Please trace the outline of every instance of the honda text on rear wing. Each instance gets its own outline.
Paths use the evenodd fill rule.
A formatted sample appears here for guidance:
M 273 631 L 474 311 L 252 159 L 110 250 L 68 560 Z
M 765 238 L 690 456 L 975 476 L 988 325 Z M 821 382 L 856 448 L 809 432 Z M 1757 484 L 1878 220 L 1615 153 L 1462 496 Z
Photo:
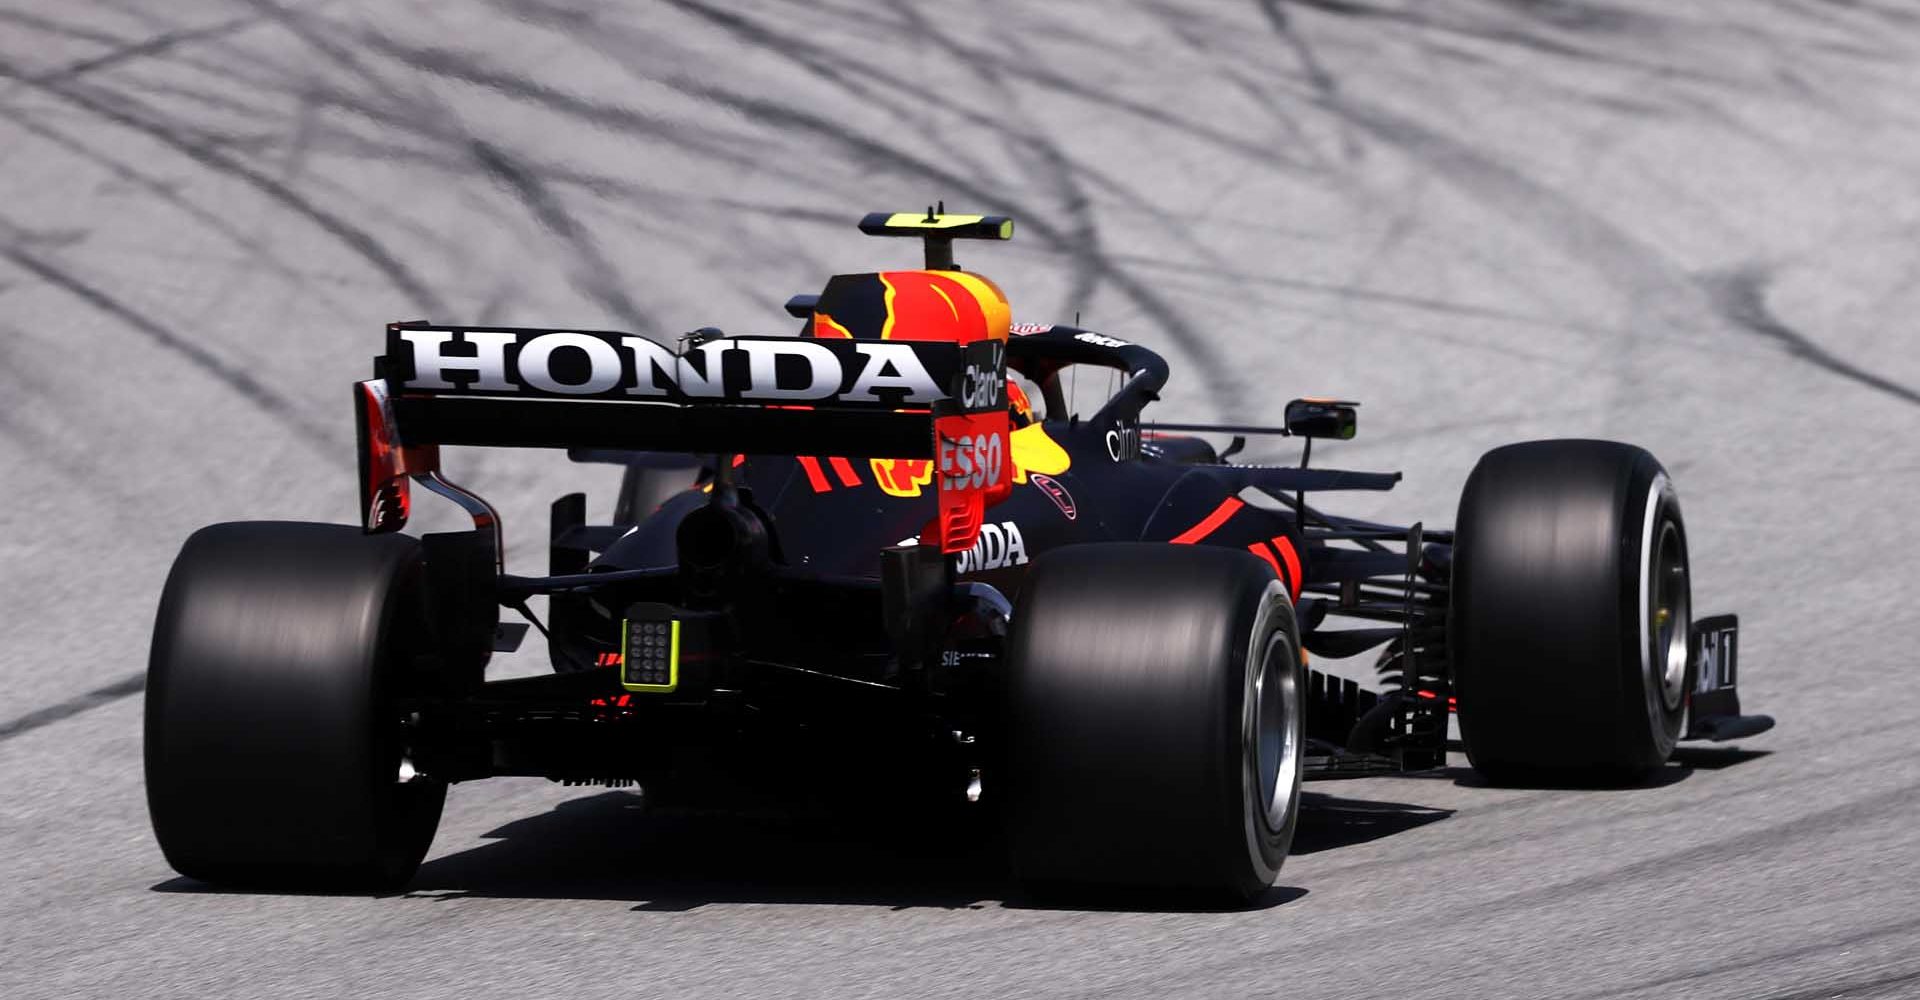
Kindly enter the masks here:
M 948 554 L 967 550 L 977 540 L 985 506 L 1010 488 L 1005 341 L 985 335 L 969 342 L 836 340 L 688 335 L 677 350 L 647 338 L 626 333 L 394 324 L 388 327 L 386 353 L 376 361 L 376 378 L 356 384 L 363 525 L 368 534 L 397 531 L 407 523 L 412 481 L 461 503 L 483 528 L 495 523 L 489 508 L 439 475 L 439 445 L 627 449 L 711 454 L 786 455 L 821 453 L 867 458 L 932 459 L 938 471 L 938 509 L 923 540 Z

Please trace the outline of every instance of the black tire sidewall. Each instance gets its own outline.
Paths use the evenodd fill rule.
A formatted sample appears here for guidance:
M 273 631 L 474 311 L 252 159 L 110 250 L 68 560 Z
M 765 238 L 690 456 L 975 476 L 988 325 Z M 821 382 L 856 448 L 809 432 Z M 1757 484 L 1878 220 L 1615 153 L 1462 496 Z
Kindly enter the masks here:
M 1290 806 L 1281 830 L 1268 830 L 1246 741 L 1253 725 L 1250 700 L 1256 669 L 1273 636 L 1285 635 L 1283 655 L 1300 694 L 1297 634 L 1289 601 L 1265 564 L 1245 553 L 1216 548 L 1118 543 L 1061 548 L 1037 561 L 1016 604 L 1009 646 L 1007 825 L 1016 873 L 1026 882 L 1099 883 L 1218 891 L 1246 899 L 1271 885 L 1287 855 L 1298 812 L 1299 752 L 1292 773 L 1279 776 Z M 1302 726 L 1297 697 L 1291 726 Z
M 1527 782 L 1559 775 L 1575 778 L 1631 778 L 1665 762 L 1684 726 L 1686 698 L 1669 711 L 1651 661 L 1647 577 L 1661 524 L 1672 522 L 1685 560 L 1686 537 L 1677 494 L 1665 469 L 1644 449 L 1607 441 L 1556 440 L 1505 446 L 1482 457 L 1462 494 L 1453 559 L 1453 601 L 1450 640 L 1462 735 L 1473 766 L 1497 780 Z M 1684 690 L 1693 684 L 1690 662 Z
M 188 539 L 162 594 L 150 658 L 145 727 L 148 802 L 157 839 L 176 871 L 206 881 L 257 888 L 383 888 L 408 878 L 429 846 L 444 799 L 444 783 L 397 783 L 398 718 L 389 716 L 390 697 L 408 665 L 398 653 L 400 632 L 419 632 L 419 543 L 404 536 L 366 536 L 346 526 L 278 523 L 212 525 Z M 288 636 L 286 651 L 274 649 L 275 634 Z

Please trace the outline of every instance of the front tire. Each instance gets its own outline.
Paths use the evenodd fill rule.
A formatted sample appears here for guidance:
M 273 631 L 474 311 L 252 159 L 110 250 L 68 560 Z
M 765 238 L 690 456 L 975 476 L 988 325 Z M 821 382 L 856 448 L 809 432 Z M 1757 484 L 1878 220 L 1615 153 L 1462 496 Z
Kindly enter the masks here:
M 1304 763 L 1304 721 L 1298 638 L 1291 604 L 1267 565 L 1241 550 L 1156 544 L 1096 544 L 1063 548 L 1037 561 L 1019 596 L 1009 641 L 1008 838 L 1015 873 L 1026 884 L 1091 884 L 1170 888 L 1238 900 L 1250 899 L 1273 884 L 1293 839 Z
M 1684 727 L 1687 691 L 1691 690 L 1691 614 L 1685 529 L 1674 488 L 1662 465 L 1643 449 L 1607 441 L 1551 440 L 1506 446 L 1486 454 L 1470 476 L 1461 500 L 1453 560 L 1452 635 L 1460 726 L 1470 761 L 1485 775 L 1500 782 L 1635 780 L 1665 763 Z
M 355 889 L 395 887 L 410 878 L 432 841 L 444 800 L 445 784 L 421 777 L 402 781 L 403 733 L 393 695 L 412 680 L 410 668 L 422 645 L 418 541 L 401 535 L 367 536 L 347 526 L 262 522 L 213 525 L 191 535 L 174 565 L 161 599 L 152 645 L 146 694 L 145 753 L 148 799 L 155 834 L 170 865 L 185 876 L 212 883 L 272 889 Z

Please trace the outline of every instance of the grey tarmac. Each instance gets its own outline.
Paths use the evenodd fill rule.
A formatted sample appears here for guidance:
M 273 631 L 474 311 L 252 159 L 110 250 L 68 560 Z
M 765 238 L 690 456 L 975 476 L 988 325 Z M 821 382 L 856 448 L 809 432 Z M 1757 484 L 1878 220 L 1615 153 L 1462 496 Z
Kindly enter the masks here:
M 0 585 L 8 615 L 0 661 L 0 997 L 834 997 L 1891 997 L 1920 995 L 1920 767 L 1914 763 L 1920 415 L 1920 12 L 1903 1 L 1414 0 L 972 3 L 246 0 L 0 0 Z M 1688 748 L 1649 788 L 1489 789 L 1458 758 L 1433 775 L 1310 785 L 1309 815 L 1277 889 L 1244 912 L 1038 907 L 1013 895 L 992 850 L 919 849 L 868 830 L 775 816 L 653 816 L 636 793 L 508 779 L 456 788 L 432 855 L 408 893 L 384 897 L 220 894 L 173 877 L 148 830 L 142 781 L 140 677 L 159 586 L 183 537 L 216 519 L 355 519 L 350 381 L 364 376 L 388 320 L 617 329 L 663 337 L 710 324 L 738 333 L 787 331 L 780 303 L 840 272 L 913 264 L 911 247 L 858 235 L 861 213 L 934 202 L 1017 218 L 1013 244 L 964 248 L 961 262 L 1000 281 L 1022 322 L 1070 321 L 1163 350 L 1175 364 L 1163 419 L 1271 423 L 1297 394 L 1364 400 L 1361 439 L 1316 451 L 1315 460 L 1407 473 L 1403 488 L 1348 509 L 1445 526 L 1476 456 L 1513 439 L 1598 435 L 1650 446 L 1679 483 L 1692 541 L 1696 609 L 1742 614 L 1744 700 L 1781 725 L 1736 747 Z M 579 487 L 607 512 L 614 473 L 549 454 L 457 451 L 447 467 L 502 506 L 513 567 L 537 569 L 547 500 Z

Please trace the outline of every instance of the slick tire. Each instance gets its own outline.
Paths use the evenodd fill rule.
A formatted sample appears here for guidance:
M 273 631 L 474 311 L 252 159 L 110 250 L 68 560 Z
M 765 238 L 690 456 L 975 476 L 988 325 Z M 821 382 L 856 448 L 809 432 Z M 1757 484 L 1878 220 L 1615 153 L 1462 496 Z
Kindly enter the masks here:
M 1453 560 L 1450 646 L 1455 664 L 1459 725 L 1470 761 L 1480 773 L 1499 783 L 1632 782 L 1665 763 L 1685 725 L 1687 691 L 1691 691 L 1691 612 L 1685 528 L 1673 485 L 1659 462 L 1644 449 L 1607 441 L 1551 440 L 1510 445 L 1487 453 L 1471 473 L 1460 503 Z
M 1010 630 L 1005 820 L 1015 876 L 1030 887 L 1107 886 L 1169 889 L 1227 902 L 1247 900 L 1272 886 L 1290 847 L 1297 820 L 1304 754 L 1303 684 L 1293 607 L 1268 566 L 1242 550 L 1166 544 L 1091 544 L 1063 548 L 1037 560 L 1019 596 Z
M 422 644 L 419 542 L 401 535 L 366 536 L 353 526 L 260 522 L 212 525 L 190 536 L 174 565 L 161 597 L 150 656 L 145 712 L 145 764 L 150 820 L 167 861 L 179 873 L 204 882 L 245 888 L 349 891 L 398 887 L 411 877 L 431 843 L 444 802 L 445 784 L 423 778 L 401 782 L 402 721 L 392 702 Z

